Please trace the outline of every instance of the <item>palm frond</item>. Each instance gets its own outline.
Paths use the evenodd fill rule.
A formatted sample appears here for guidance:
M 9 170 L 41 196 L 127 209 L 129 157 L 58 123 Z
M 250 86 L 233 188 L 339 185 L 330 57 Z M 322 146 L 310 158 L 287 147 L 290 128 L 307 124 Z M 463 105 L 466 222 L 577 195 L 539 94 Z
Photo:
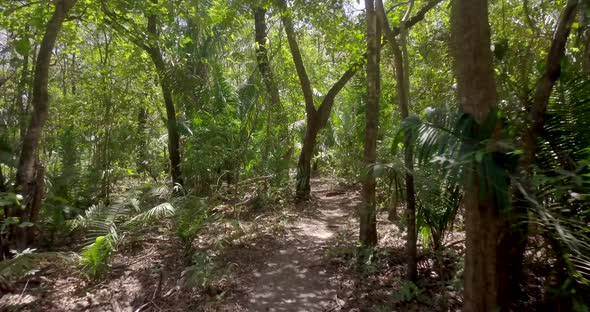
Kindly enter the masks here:
M 590 280 L 590 249 L 590 234 L 587 229 L 588 225 L 584 222 L 572 217 L 567 217 L 559 212 L 563 208 L 563 204 L 557 202 L 547 203 L 547 200 L 542 200 L 535 194 L 526 191 L 523 185 L 517 181 L 512 181 L 530 205 L 532 213 L 535 219 L 531 221 L 538 223 L 545 232 L 559 241 L 565 248 L 566 255 L 559 255 L 565 259 L 578 272 L 570 272 L 573 276 L 577 276 L 583 279 L 584 283 L 588 283 Z
M 176 209 L 170 202 L 166 202 L 156 206 L 133 217 L 129 220 L 124 223 L 124 226 L 129 226 L 137 224 L 144 224 L 148 222 L 156 220 L 160 220 L 171 217 L 176 213 Z

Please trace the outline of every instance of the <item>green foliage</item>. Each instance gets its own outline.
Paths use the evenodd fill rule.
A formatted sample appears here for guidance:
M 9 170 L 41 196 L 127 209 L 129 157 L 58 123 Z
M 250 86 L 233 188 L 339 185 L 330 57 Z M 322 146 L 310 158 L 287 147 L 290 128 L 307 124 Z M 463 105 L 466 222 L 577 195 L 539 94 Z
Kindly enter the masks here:
M 38 225 L 41 232 L 40 247 L 84 243 L 82 265 L 89 276 L 99 277 L 107 271 L 110 258 L 126 237 L 137 235 L 159 220 L 170 219 L 192 265 L 184 274 L 199 286 L 211 280 L 209 258 L 190 259 L 193 241 L 213 217 L 208 206 L 220 198 L 241 201 L 242 188 L 251 187 L 252 208 L 266 207 L 290 195 L 291 170 L 303 140 L 306 115 L 299 83 L 280 20 L 280 9 L 271 1 L 134 1 L 128 0 L 80 1 L 62 29 L 51 60 L 48 119 L 36 157 L 47 167 L 47 190 Z M 479 124 L 472 116 L 457 113 L 455 81 L 448 46 L 451 34 L 447 4 L 441 4 L 409 31 L 407 40 L 412 116 L 401 122 L 389 47 L 382 48 L 378 164 L 373 168 L 383 192 L 378 204 L 395 207 L 405 198 L 402 150 L 406 133 L 411 136 L 416 155 L 415 172 L 419 233 L 439 250 L 457 214 L 463 194 L 473 190 L 461 186 L 478 177 L 482 198 L 491 198 L 504 213 L 510 214 L 513 194 L 524 196 L 531 222 L 540 225 L 540 235 L 551 244 L 552 270 L 568 273 L 559 295 L 580 297 L 589 280 L 590 156 L 590 82 L 579 74 L 587 65 L 588 11 L 575 22 L 562 64 L 563 74 L 552 95 L 533 168 L 518 168 L 522 132 L 530 123 L 527 117 L 536 82 L 544 69 L 547 48 L 564 1 L 507 1 L 489 2 L 490 19 L 499 109 Z M 3 1 L 0 10 L 0 209 L 22 204 L 22 198 L 9 188 L 14 183 L 23 135 L 31 115 L 34 65 L 41 40 L 53 6 L 43 1 Z M 317 106 L 337 78 L 351 65 L 365 60 L 364 16 L 355 1 L 319 1 L 291 0 L 285 13 L 293 18 L 303 60 L 314 87 L 313 96 Z M 362 159 L 365 118 L 366 79 L 362 68 L 336 98 L 328 126 L 320 132 L 314 157 L 322 175 L 334 174 L 355 181 L 367 171 Z M 166 172 L 170 172 L 166 115 L 159 78 L 171 84 L 180 140 L 184 186 L 172 193 Z M 272 103 L 258 69 L 254 43 L 252 9 L 258 5 L 268 9 L 266 36 L 269 61 L 281 103 Z M 407 3 L 386 2 L 388 19 L 397 27 Z M 376 270 L 373 251 L 358 250 L 361 270 L 369 273 Z M 414 284 L 403 285 L 398 301 L 413 301 L 421 292 Z M 156 71 L 145 44 L 161 50 L 165 69 Z M 19 261 L 31 267 L 35 255 L 26 253 L 13 258 L 15 271 Z M 0 235 L 20 221 L 14 217 L 0 219 Z M 149 15 L 157 16 L 158 36 L 150 35 L 147 30 Z M 248 180 L 262 177 L 264 181 L 253 186 Z M 416 9 L 428 2 L 416 1 Z M 503 129 L 494 139 L 497 125 Z
M 191 244 L 207 221 L 209 217 L 208 212 L 208 207 L 204 199 L 189 196 L 185 198 L 180 199 L 177 204 L 179 208 L 176 212 L 175 220 L 177 237 L 178 236 L 185 246 L 186 252 L 191 251 Z
M 184 285 L 190 288 L 197 287 L 202 288 L 206 288 L 216 277 L 214 270 L 213 264 L 210 258 L 205 254 L 195 254 L 192 258 L 193 264 L 189 266 L 184 269 L 181 275 L 182 280 L 184 281 Z
M 441 179 L 434 174 L 438 168 L 435 166 L 429 168 L 424 166 L 417 172 L 416 185 L 417 200 L 419 205 L 418 210 L 417 222 L 419 226 L 425 226 L 429 229 L 427 233 L 436 251 L 441 252 L 443 241 L 451 226 L 454 222 L 461 203 L 462 194 L 460 185 L 455 181 L 447 179 Z
M 84 233 L 86 245 L 82 250 L 80 263 L 84 272 L 94 278 L 100 278 L 107 271 L 109 258 L 116 252 L 117 248 L 126 238 L 134 236 L 148 226 L 166 219 L 173 221 L 179 237 L 187 247 L 187 252 L 190 251 L 190 245 L 208 218 L 208 206 L 204 199 L 188 196 L 175 195 L 165 188 L 157 186 L 145 186 L 128 191 L 125 197 L 108 206 L 103 204 L 91 206 L 75 219 L 66 222 L 72 229 Z M 142 205 L 146 205 L 154 199 L 160 201 L 167 198 L 169 201 L 158 204 L 148 209 L 142 209 Z
M 368 275 L 376 272 L 378 264 L 376 260 L 376 251 L 373 247 L 367 246 L 357 246 L 355 255 L 357 260 L 357 270 L 364 275 Z
M 101 277 L 105 272 L 110 256 L 116 251 L 116 233 L 104 236 L 100 236 L 95 239 L 95 242 L 87 246 L 82 250 L 80 262 L 83 272 L 96 279 Z
M 177 209 L 170 203 L 166 202 L 156 206 L 133 217 L 128 221 L 124 222 L 126 226 L 131 226 L 134 224 L 146 224 L 146 223 L 164 219 L 168 218 L 174 215 Z
M 411 302 L 415 300 L 421 300 L 423 295 L 423 290 L 417 286 L 417 285 L 410 281 L 399 281 L 400 285 L 400 289 L 394 293 L 393 298 L 394 302 L 399 303 L 406 303 Z

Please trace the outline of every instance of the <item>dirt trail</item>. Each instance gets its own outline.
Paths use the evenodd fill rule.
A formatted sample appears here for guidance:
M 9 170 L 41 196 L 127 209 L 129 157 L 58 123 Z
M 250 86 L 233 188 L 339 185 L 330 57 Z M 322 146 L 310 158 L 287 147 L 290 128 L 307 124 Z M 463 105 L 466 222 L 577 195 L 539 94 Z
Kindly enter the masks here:
M 318 311 L 331 310 L 338 307 L 337 287 L 323 263 L 323 258 L 331 244 L 351 220 L 358 201 L 358 194 L 352 190 L 347 190 L 325 180 L 312 180 L 314 203 L 303 209 L 297 221 L 289 224 L 286 228 L 286 235 L 280 248 L 268 251 L 268 255 L 252 273 L 249 298 L 241 306 L 250 311 Z M 356 239 L 350 236 L 350 240 Z
M 226 249 L 228 259 L 222 263 L 226 266 L 238 268 L 235 273 L 214 282 L 205 289 L 198 288 L 177 290 L 185 265 L 183 261 L 182 247 L 167 223 L 147 229 L 140 240 L 122 245 L 110 264 L 110 269 L 102 281 L 92 281 L 80 275 L 75 267 L 50 267 L 32 282 L 21 285 L 19 291 L 0 297 L 0 311 L 126 311 L 225 311 L 229 312 L 248 311 L 337 311 L 345 301 L 336 296 L 342 295 L 342 277 L 330 263 L 326 254 L 335 247 L 354 245 L 356 238 L 355 210 L 359 200 L 357 191 L 330 179 L 312 180 L 313 201 L 300 207 L 282 207 L 281 213 L 268 215 L 269 219 L 265 220 L 263 214 L 259 226 L 265 227 L 236 245 Z M 235 227 L 223 219 L 216 227 L 211 226 L 211 232 L 203 235 L 203 242 L 216 242 L 225 238 L 232 242 L 237 240 L 231 236 Z M 287 223 L 275 232 L 268 229 L 282 221 Z

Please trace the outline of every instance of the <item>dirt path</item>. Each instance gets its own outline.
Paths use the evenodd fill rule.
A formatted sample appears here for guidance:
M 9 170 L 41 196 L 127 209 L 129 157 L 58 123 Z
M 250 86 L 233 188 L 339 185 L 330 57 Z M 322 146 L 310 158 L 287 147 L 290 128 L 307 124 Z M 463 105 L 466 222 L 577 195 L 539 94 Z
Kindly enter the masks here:
M 255 221 L 243 221 L 247 234 L 234 225 L 233 219 L 222 220 L 209 226 L 209 232 L 202 234 L 203 252 L 215 250 L 212 246 L 220 241 L 226 241 L 236 245 L 225 246 L 219 253 L 227 252 L 227 259 L 220 256 L 221 273 L 228 268 L 237 268 L 226 276 L 222 273 L 205 288 L 188 288 L 178 291 L 184 269 L 183 249 L 168 222 L 145 230 L 138 240 L 122 245 L 111 261 L 105 278 L 97 282 L 83 277 L 75 266 L 51 267 L 19 286 L 18 291 L 3 296 L 0 292 L 0 311 L 90 311 L 95 312 L 118 311 L 203 311 L 207 312 L 220 311 L 234 312 L 253 311 L 337 311 L 344 302 L 338 295 L 342 295 L 342 274 L 338 273 L 326 255 L 344 245 L 353 247 L 356 239 L 355 209 L 359 201 L 357 191 L 330 179 L 312 180 L 313 201 L 300 207 L 282 207 L 274 211 L 253 216 Z
M 304 209 L 297 221 L 289 224 L 286 228 L 286 234 L 280 248 L 268 251 L 268 255 L 252 273 L 251 284 L 247 286 L 250 290 L 249 298 L 241 306 L 250 311 L 318 311 L 331 310 L 338 307 L 340 303 L 337 297 L 337 285 L 323 264 L 323 260 L 327 250 L 331 244 L 349 223 L 351 219 L 358 201 L 358 194 L 353 190 L 348 190 L 326 181 L 313 180 L 312 185 L 314 202 Z M 350 240 L 356 239 L 350 236 Z

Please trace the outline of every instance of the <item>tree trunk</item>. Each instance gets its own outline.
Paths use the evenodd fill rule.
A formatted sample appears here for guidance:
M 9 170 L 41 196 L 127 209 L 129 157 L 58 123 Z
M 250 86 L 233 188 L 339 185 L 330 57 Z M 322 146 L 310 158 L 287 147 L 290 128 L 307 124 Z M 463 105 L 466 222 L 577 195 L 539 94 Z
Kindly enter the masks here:
M 19 113 L 20 134 L 20 138 L 22 139 L 26 136 L 27 124 L 26 119 L 28 115 L 28 107 L 24 101 L 24 97 L 26 93 L 27 87 L 29 84 L 29 50 L 23 56 L 23 61 L 21 77 L 17 89 L 17 94 L 16 103 L 17 109 Z M 29 27 L 25 27 L 25 31 L 29 32 Z
M 255 37 L 257 62 L 258 68 L 263 80 L 267 93 L 270 98 L 269 104 L 267 107 L 266 141 L 263 153 L 263 158 L 264 160 L 268 159 L 268 155 L 272 146 L 272 142 L 270 139 L 274 112 L 278 111 L 281 106 L 279 91 L 275 83 L 269 60 L 267 45 L 266 22 L 266 10 L 261 8 L 254 8 L 255 26 Z
M 45 195 L 45 169 L 41 162 L 37 161 L 36 163 L 35 190 L 34 196 L 31 205 L 31 209 L 29 218 L 29 222 L 33 223 L 33 227 L 28 229 L 30 230 L 27 233 L 27 244 L 29 244 L 35 240 L 37 235 L 38 226 L 37 224 L 43 202 L 43 199 Z
M 168 142 L 168 151 L 171 169 L 170 170 L 173 184 L 176 185 L 183 185 L 183 182 L 180 164 L 180 137 L 177 125 L 175 108 L 172 97 L 172 91 L 168 81 L 164 76 L 165 74 L 163 69 L 158 70 L 159 74 L 161 87 L 164 98 L 164 101 L 166 109 L 167 120 Z M 161 59 L 161 55 L 158 50 L 156 58 Z M 156 63 L 155 59 L 153 63 Z
M 452 51 L 454 55 L 458 87 L 458 94 L 462 111 L 472 116 L 479 125 L 483 122 L 496 105 L 497 94 L 494 76 L 493 61 L 490 49 L 490 28 L 488 22 L 488 0 L 455 0 L 452 4 L 451 20 L 452 34 Z M 494 205 L 490 194 L 481 195 L 480 180 L 477 164 L 474 163 L 467 168 L 467 176 L 465 181 L 466 237 L 466 249 L 464 279 L 464 311 L 495 311 L 499 307 L 498 300 L 498 285 L 497 281 L 498 271 L 496 264 L 496 242 L 498 235 L 499 218 L 498 209 Z M 469 131 L 476 132 L 480 130 L 475 126 Z
M 413 148 L 409 133 L 406 133 L 404 141 L 404 160 L 406 168 L 405 182 L 406 186 L 406 213 L 408 228 L 407 245 L 406 243 L 407 255 L 407 276 L 410 281 L 417 281 L 417 241 L 416 218 L 416 205 L 413 170 L 414 165 Z M 391 45 L 394 57 L 395 76 L 399 101 L 399 107 L 402 119 L 406 119 L 409 115 L 410 100 L 409 99 L 409 78 L 407 65 L 409 62 L 402 51 L 394 33 L 391 30 L 385 11 L 382 0 L 377 0 L 377 13 L 380 26 L 384 31 L 388 42 Z M 406 19 L 409 14 L 408 10 L 400 28 L 400 34 L 403 35 L 407 30 L 404 24 Z
M 305 200 L 309 199 L 311 190 L 310 186 L 311 172 L 311 162 L 313 155 L 313 151 L 316 143 L 318 131 L 317 123 L 316 119 L 312 116 L 307 118 L 307 127 L 302 149 L 298 162 L 297 168 L 296 185 L 296 198 L 300 200 Z
M 379 63 L 380 43 L 380 30 L 378 26 L 375 8 L 373 0 L 365 0 L 367 24 L 367 94 L 366 125 L 364 147 L 364 162 L 367 173 L 363 176 L 362 193 L 362 202 L 360 212 L 360 232 L 359 237 L 360 241 L 363 246 L 375 246 L 377 242 L 376 219 L 376 181 L 374 173 L 374 166 L 376 162 L 376 151 L 379 113 L 380 75 Z
M 315 109 L 313 93 L 310 81 L 306 71 L 301 53 L 299 48 L 290 13 L 284 0 L 278 0 L 279 9 L 281 10 L 281 19 L 284 26 L 288 41 L 290 50 L 296 69 L 303 95 L 305 100 L 306 118 L 307 122 L 305 139 L 298 163 L 296 179 L 296 200 L 306 200 L 310 198 L 311 187 L 310 186 L 311 162 L 316 142 L 317 135 L 327 124 L 335 98 L 345 85 L 354 75 L 360 67 L 358 64 L 351 66 L 333 85 L 323 99 L 318 109 Z
M 304 200 L 309 198 L 311 189 L 309 181 L 309 176 L 311 173 L 311 161 L 316 142 L 316 138 L 319 131 L 324 128 L 328 121 L 335 98 L 341 90 L 362 66 L 362 62 L 354 64 L 349 68 L 331 88 L 322 101 L 320 107 L 316 110 L 314 103 L 313 94 L 310 82 L 305 69 L 294 31 L 292 22 L 289 12 L 284 12 L 288 9 L 284 0 L 278 0 L 279 9 L 283 11 L 281 16 L 287 37 L 291 53 L 294 61 L 306 104 L 307 128 L 314 127 L 314 131 L 306 130 L 306 137 L 304 141 L 302 153 L 299 158 L 296 180 L 296 200 Z M 408 29 L 423 19 L 426 13 L 443 0 L 433 0 L 425 5 L 416 15 L 409 19 L 406 25 Z M 399 34 L 399 29 L 396 28 L 391 31 L 395 34 Z M 316 124 L 310 124 L 309 120 L 314 120 Z
M 159 47 L 157 41 L 159 34 L 156 15 L 150 15 L 148 18 L 148 33 L 153 41 L 147 46 L 143 46 L 149 54 L 156 69 L 163 94 L 166 111 L 167 121 L 166 125 L 168 133 L 168 152 L 170 163 L 170 172 L 172 179 L 173 185 L 183 185 L 180 163 L 180 137 L 177 124 L 175 108 L 172 95 L 172 88 L 169 80 L 166 75 L 166 65 Z M 152 0 L 152 3 L 157 3 L 157 0 Z
M 524 175 L 527 179 L 524 186 L 527 191 L 532 190 L 532 166 L 534 162 L 538 145 L 538 139 L 542 134 L 545 123 L 545 115 L 553 88 L 561 73 L 561 61 L 564 55 L 568 36 L 575 18 L 579 2 L 575 0 L 569 0 L 562 12 L 550 46 L 545 65 L 545 71 L 537 83 L 535 93 L 529 111 L 529 124 L 522 137 L 524 154 L 520 161 L 519 165 Z M 529 204 L 520 191 L 515 190 L 513 196 L 513 208 L 510 215 L 504 218 L 501 230 L 501 238 L 498 242 L 498 266 L 503 268 L 498 277 L 499 300 L 502 312 L 512 309 L 512 304 L 518 300 L 522 291 L 520 287 L 523 271 L 524 254 L 528 237 L 528 213 L 527 208 Z M 565 170 L 569 170 L 567 161 L 560 161 Z
M 49 103 L 48 86 L 48 80 L 50 61 L 53 49 L 58 35 L 62 27 L 62 25 L 68 13 L 75 4 L 77 0 L 59 0 L 55 2 L 55 10 L 47 25 L 45 34 L 42 40 L 36 60 L 35 73 L 33 85 L 33 111 L 31 120 L 24 137 L 20 156 L 18 166 L 15 186 L 16 192 L 22 194 L 25 210 L 20 207 L 13 207 L 10 212 L 10 216 L 18 217 L 21 222 L 29 221 L 31 209 L 38 189 L 35 186 L 36 177 L 35 168 L 39 143 L 48 114 Z M 10 242 L 16 244 L 17 250 L 22 250 L 26 248 L 27 244 L 27 228 L 12 226 Z

